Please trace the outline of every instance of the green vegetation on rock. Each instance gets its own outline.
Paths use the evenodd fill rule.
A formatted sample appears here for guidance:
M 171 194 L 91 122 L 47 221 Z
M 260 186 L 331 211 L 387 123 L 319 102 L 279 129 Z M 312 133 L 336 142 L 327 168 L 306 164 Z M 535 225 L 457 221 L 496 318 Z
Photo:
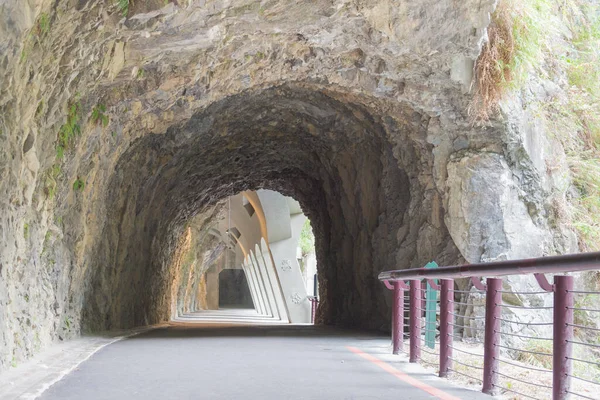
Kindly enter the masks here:
M 39 36 L 43 36 L 49 33 L 50 29 L 50 18 L 48 14 L 46 13 L 41 13 L 37 24 L 37 35 Z
M 81 129 L 79 123 L 80 119 L 81 105 L 77 102 L 70 104 L 67 117 L 67 121 L 61 127 L 58 134 L 58 143 L 56 147 L 56 156 L 59 160 L 63 159 L 65 150 L 70 147 L 75 137 L 81 135 Z
M 600 249 L 600 7 L 596 4 L 581 0 L 567 0 L 560 6 L 548 0 L 505 0 L 500 2 L 492 18 L 492 23 L 488 29 L 489 41 L 484 47 L 476 65 L 477 92 L 471 109 L 473 120 L 486 121 L 499 110 L 499 104 L 509 92 L 521 89 L 531 73 L 536 73 L 545 78 L 566 71 L 569 86 L 563 88 L 567 94 L 566 99 L 557 100 L 543 106 L 550 131 L 563 144 L 571 172 L 575 193 L 564 206 L 560 217 L 577 230 L 581 248 L 588 251 Z M 556 30 L 557 22 L 567 26 L 571 31 L 568 36 Z M 556 44 L 556 37 L 562 37 L 563 43 Z
M 126 17 L 129 11 L 130 0 L 117 0 L 117 4 L 120 11 L 123 17 Z
M 85 182 L 79 178 L 78 178 L 74 181 L 73 186 L 73 190 L 78 191 L 80 191 L 84 189 L 85 187 Z
M 315 239 L 311 225 L 310 220 L 306 219 L 300 234 L 299 242 L 299 246 L 302 252 L 302 255 L 314 254 L 315 250 Z
M 498 104 L 508 91 L 520 89 L 524 84 L 530 71 L 538 67 L 543 59 L 545 44 L 550 31 L 548 27 L 552 18 L 551 4 L 550 0 L 504 0 L 499 3 L 495 12 L 492 16 L 492 22 L 488 29 L 489 40 L 484 46 L 481 54 L 477 61 L 476 68 L 477 89 L 475 94 L 474 103 L 471 108 L 474 120 L 488 120 L 493 113 L 498 112 Z
M 562 115 L 565 120 L 563 125 L 569 128 L 561 136 L 567 155 L 573 178 L 573 182 L 579 195 L 573 202 L 572 219 L 580 237 L 583 250 L 600 250 L 600 13 L 600 7 L 582 3 L 580 16 L 572 24 L 574 52 L 565 60 L 568 66 L 567 72 L 570 85 L 569 100 L 565 111 Z
M 105 127 L 108 125 L 109 121 L 109 117 L 105 114 L 106 110 L 106 106 L 102 104 L 98 104 L 97 106 L 93 108 L 91 116 L 91 121 L 96 125 L 100 124 L 100 123 Z

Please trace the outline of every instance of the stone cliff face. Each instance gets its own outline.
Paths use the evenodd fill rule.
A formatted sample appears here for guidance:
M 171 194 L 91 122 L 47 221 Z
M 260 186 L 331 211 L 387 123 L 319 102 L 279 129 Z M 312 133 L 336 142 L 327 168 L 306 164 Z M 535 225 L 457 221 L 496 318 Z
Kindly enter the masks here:
M 219 201 L 240 191 L 267 187 L 299 200 L 315 231 L 322 303 L 319 312 L 323 323 L 382 329 L 389 321 L 389 302 L 376 277 L 383 269 L 419 267 L 434 259 L 442 265 L 576 251 L 573 233 L 552 226 L 550 197 L 567 189 L 557 178 L 566 174 L 560 147 L 517 105 L 509 114 L 482 127 L 471 124 L 468 113 L 473 65 L 484 41 L 495 1 L 339 1 L 198 1 L 132 6 L 126 18 L 109 2 L 31 0 L 26 4 L 9 0 L 0 9 L 0 370 L 21 361 L 58 338 L 67 338 L 84 331 L 131 327 L 168 320 L 190 264 L 182 261 L 181 248 L 185 245 L 185 224 L 195 217 L 193 229 L 201 233 L 219 211 Z M 195 266 L 211 254 L 198 253 Z M 203 250 L 217 245 L 206 239 Z

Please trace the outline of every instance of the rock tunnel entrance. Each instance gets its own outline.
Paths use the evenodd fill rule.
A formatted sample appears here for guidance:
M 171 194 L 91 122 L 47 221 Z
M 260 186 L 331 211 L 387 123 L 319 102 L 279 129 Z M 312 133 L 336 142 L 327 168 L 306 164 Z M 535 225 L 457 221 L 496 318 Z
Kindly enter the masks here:
M 111 180 L 107 198 L 106 226 L 97 248 L 98 265 L 90 269 L 90 284 L 85 296 L 83 321 L 88 330 L 121 328 L 167 320 L 170 315 L 180 254 L 185 243 L 185 226 L 193 219 L 197 231 L 208 230 L 223 207 L 223 200 L 242 191 L 270 189 L 297 199 L 311 221 L 315 233 L 321 301 L 317 322 L 369 328 L 383 328 L 388 325 L 389 302 L 376 279 L 378 272 L 393 265 L 401 269 L 421 265 L 435 254 L 438 261 L 456 262 L 460 257 L 444 226 L 441 200 L 431 185 L 429 147 L 424 139 L 429 118 L 406 106 L 390 106 L 373 99 L 350 94 L 288 85 L 269 89 L 248 91 L 217 102 L 194 115 L 185 123 L 171 127 L 164 135 L 147 135 L 133 142 L 129 150 L 121 156 Z

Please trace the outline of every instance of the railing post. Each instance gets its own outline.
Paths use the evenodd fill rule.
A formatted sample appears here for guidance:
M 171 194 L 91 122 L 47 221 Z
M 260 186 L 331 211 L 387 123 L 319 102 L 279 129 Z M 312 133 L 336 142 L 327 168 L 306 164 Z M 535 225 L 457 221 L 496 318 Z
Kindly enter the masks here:
M 493 395 L 496 391 L 498 376 L 497 374 L 499 363 L 500 325 L 502 297 L 502 279 L 498 278 L 487 278 L 486 306 L 485 325 L 484 348 L 484 364 L 483 385 L 482 392 Z
M 572 373 L 572 350 L 574 311 L 573 308 L 574 304 L 573 293 L 573 276 L 555 276 L 554 279 L 555 287 L 554 296 L 553 355 L 553 400 L 562 400 L 567 399 L 570 386 L 570 376 Z
M 314 324 L 315 324 L 316 314 L 318 306 L 318 300 L 316 296 L 313 297 L 308 299 L 311 301 L 311 323 Z
M 392 336 L 393 354 L 398 354 L 402 350 L 404 329 L 404 293 L 402 287 L 402 282 L 396 281 L 393 284 L 393 292 L 394 300 L 393 304 L 392 327 Z
M 454 300 L 453 292 L 454 284 L 454 280 L 450 279 L 442 279 L 441 282 L 440 307 L 440 350 L 439 373 L 439 377 L 446 377 L 452 365 L 451 361 L 452 355 L 453 333 L 452 320 L 453 322 Z
M 410 297 L 409 320 L 410 347 L 409 358 L 409 362 L 416 363 L 420 357 L 421 321 L 421 310 L 422 301 L 421 290 L 421 280 L 411 280 L 410 283 L 409 293 Z

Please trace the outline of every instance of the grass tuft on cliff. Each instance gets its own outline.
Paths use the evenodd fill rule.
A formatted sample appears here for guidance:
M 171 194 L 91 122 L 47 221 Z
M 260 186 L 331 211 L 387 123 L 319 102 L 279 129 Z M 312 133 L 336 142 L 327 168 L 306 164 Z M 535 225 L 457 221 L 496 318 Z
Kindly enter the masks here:
M 117 5 L 123 17 L 126 17 L 128 14 L 129 10 L 130 0 L 117 0 Z
M 548 70 L 558 65 L 563 75 L 566 70 L 567 83 L 560 83 L 568 96 L 544 106 L 551 131 L 563 143 L 572 175 L 573 189 L 569 195 L 565 222 L 570 223 L 578 233 L 581 250 L 586 251 L 600 250 L 600 7 L 597 3 L 584 0 L 566 0 L 560 4 L 546 0 L 503 0 L 498 5 L 488 29 L 489 42 L 484 45 L 475 67 L 477 85 L 470 111 L 473 122 L 485 122 L 499 110 L 499 104 L 509 92 L 521 89 L 530 73 L 536 73 L 547 78 Z M 554 25 L 566 25 L 571 33 L 558 32 Z M 560 45 L 551 42 L 561 36 L 566 44 Z
M 577 192 L 571 203 L 573 225 L 578 231 L 581 249 L 585 251 L 600 250 L 600 6 L 582 1 L 579 5 L 579 13 L 572 14 L 569 25 L 573 35 L 572 41 L 573 51 L 564 59 L 570 88 L 567 104 L 561 114 L 564 120 L 563 126 L 567 127 L 560 135 L 572 173 L 573 182 Z
M 498 111 L 498 104 L 508 91 L 519 89 L 525 82 L 529 71 L 539 65 L 543 59 L 546 41 L 549 34 L 549 23 L 552 18 L 552 8 L 550 0 L 503 0 L 498 5 L 488 29 L 488 41 L 483 47 L 475 67 L 475 73 L 477 86 L 473 102 L 470 110 L 474 121 L 487 121 L 492 115 Z
M 81 111 L 81 105 L 77 102 L 75 102 L 70 104 L 68 108 L 67 121 L 61 127 L 58 134 L 58 142 L 56 148 L 56 155 L 57 159 L 62 160 L 65 151 L 71 145 L 75 138 L 81 134 L 81 128 L 79 124 Z

